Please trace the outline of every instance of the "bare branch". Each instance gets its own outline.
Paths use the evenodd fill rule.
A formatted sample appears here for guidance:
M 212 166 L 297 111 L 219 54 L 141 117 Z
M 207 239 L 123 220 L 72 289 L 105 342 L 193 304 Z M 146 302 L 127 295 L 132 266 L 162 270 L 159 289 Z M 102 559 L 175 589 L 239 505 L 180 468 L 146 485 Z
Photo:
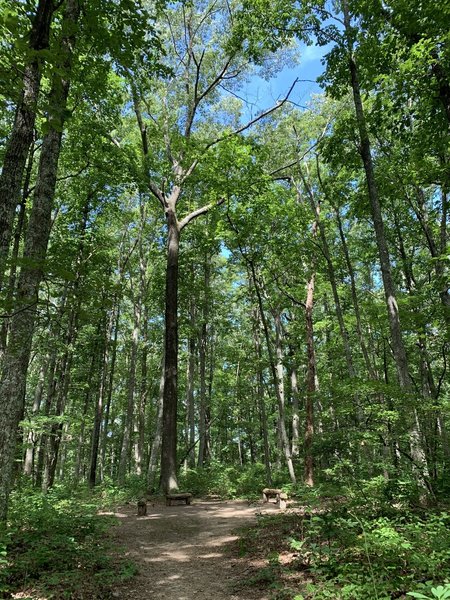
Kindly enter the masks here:
M 225 202 L 224 197 L 215 203 L 211 203 L 200 208 L 192 212 L 182 219 L 179 223 L 179 228 L 180 232 L 189 222 L 206 213 L 213 208 L 219 206 Z
M 197 160 L 199 159 L 195 159 L 192 163 L 191 165 L 184 174 L 182 178 L 180 183 L 183 184 L 190 176 L 193 172 L 197 166 L 199 161 Z
M 249 121 L 244 125 L 230 133 L 221 137 L 217 138 L 205 146 L 204 153 L 212 147 L 217 144 L 225 140 L 240 134 L 248 129 L 258 122 L 262 119 L 274 112 L 280 108 L 288 101 L 289 97 L 293 90 L 298 80 L 297 78 L 293 83 L 287 94 L 283 100 L 279 101 L 275 105 L 263 112 L 259 115 L 253 119 Z
M 190 135 L 193 123 L 197 109 L 201 101 L 216 87 L 217 87 L 223 79 L 232 60 L 232 56 L 228 58 L 220 71 L 209 85 L 205 89 L 205 90 L 198 95 L 198 84 L 200 76 L 200 69 L 204 52 L 197 67 L 194 98 L 192 108 L 189 112 L 185 130 L 185 136 L 187 139 Z
M 141 137 L 143 152 L 144 156 L 148 156 L 148 150 L 147 129 L 144 123 L 140 106 L 140 99 L 135 85 L 131 81 L 131 88 L 132 94 L 133 106 Z
M 37 298 L 36 300 L 29 304 L 9 314 L 0 314 L 0 319 L 10 319 L 18 314 L 19 314 L 37 305 L 38 302 Z
M 157 198 L 161 205 L 164 210 L 165 210 L 167 202 L 166 201 L 165 196 L 158 186 L 156 185 L 151 181 L 149 181 L 149 188 L 152 194 Z

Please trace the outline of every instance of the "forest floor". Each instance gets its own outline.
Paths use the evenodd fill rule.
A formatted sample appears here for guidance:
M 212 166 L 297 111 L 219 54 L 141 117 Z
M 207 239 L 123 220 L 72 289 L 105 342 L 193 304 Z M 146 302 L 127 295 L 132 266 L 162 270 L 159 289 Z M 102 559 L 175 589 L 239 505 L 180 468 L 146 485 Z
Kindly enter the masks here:
M 245 557 L 239 557 L 237 529 L 256 523 L 256 515 L 279 513 L 279 509 L 273 504 L 258 505 L 240 501 L 221 501 L 195 500 L 191 506 L 181 505 L 167 507 L 161 504 L 149 502 L 147 516 L 136 517 L 136 508 L 133 504 L 122 508 L 114 513 L 119 520 L 119 525 L 111 534 L 127 555 L 138 567 L 138 574 L 130 581 L 115 589 L 113 596 L 121 600 L 144 600 L 148 599 L 171 600 L 266 600 L 267 596 L 258 590 L 242 589 L 242 581 L 259 566 Z

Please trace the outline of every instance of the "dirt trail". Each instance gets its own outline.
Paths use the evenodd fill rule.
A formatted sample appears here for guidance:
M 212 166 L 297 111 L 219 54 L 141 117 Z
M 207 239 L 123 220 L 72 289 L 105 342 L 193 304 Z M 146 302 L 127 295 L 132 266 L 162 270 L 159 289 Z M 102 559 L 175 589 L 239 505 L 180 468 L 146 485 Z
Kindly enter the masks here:
M 121 522 L 113 534 L 118 545 L 124 547 L 127 554 L 139 567 L 139 573 L 134 579 L 115 591 L 114 596 L 122 600 L 249 600 L 256 600 L 254 595 L 239 591 L 239 580 L 245 577 L 246 563 L 234 557 L 227 549 L 237 538 L 235 529 L 256 522 L 256 513 L 261 512 L 261 506 L 249 506 L 246 502 L 234 501 L 197 501 L 190 506 L 180 505 L 168 507 L 149 503 L 147 517 L 136 517 L 136 507 L 131 505 L 115 513 Z M 264 504 L 264 513 L 279 511 L 274 505 Z M 266 600 L 265 596 L 258 596 L 257 600 Z

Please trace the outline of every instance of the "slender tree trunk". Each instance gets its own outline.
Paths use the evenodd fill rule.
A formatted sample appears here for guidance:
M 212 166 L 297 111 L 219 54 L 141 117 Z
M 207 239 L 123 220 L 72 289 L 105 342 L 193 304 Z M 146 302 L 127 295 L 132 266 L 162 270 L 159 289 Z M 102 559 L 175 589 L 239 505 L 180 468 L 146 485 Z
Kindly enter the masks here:
M 315 269 L 313 269 L 307 285 L 307 296 L 305 306 L 305 314 L 306 336 L 308 362 L 307 371 L 307 384 L 305 408 L 306 413 L 305 432 L 305 440 L 304 445 L 305 451 L 304 474 L 304 481 L 307 486 L 314 486 L 314 471 L 313 452 L 312 448 L 314 436 L 314 397 L 316 390 L 316 363 L 314 343 L 313 315 L 315 277 Z
M 293 458 L 298 458 L 299 454 L 300 427 L 299 408 L 299 398 L 298 381 L 296 367 L 292 364 L 291 371 L 291 384 L 292 406 L 292 454 Z
M 145 424 L 146 410 L 148 394 L 148 351 L 147 347 L 148 341 L 148 312 L 144 306 L 144 317 L 142 327 L 142 340 L 143 340 L 141 356 L 141 377 L 139 393 L 137 427 L 137 440 L 135 444 L 135 453 L 136 471 L 138 475 L 142 475 L 145 471 L 146 460 L 145 441 L 146 429 Z
M 48 48 L 50 31 L 54 8 L 54 0 L 39 0 L 31 31 L 29 46 L 31 60 L 25 64 L 22 91 L 16 110 L 13 128 L 6 144 L 2 170 L 0 177 L 0 289 L 2 285 L 8 255 L 15 210 L 19 201 L 26 161 L 33 138 L 41 78 L 41 65 L 42 57 L 36 55 L 38 51 Z
M 178 275 L 180 232 L 175 213 L 172 209 L 167 209 L 166 214 L 168 229 L 168 243 L 165 300 L 166 304 L 165 313 L 165 365 L 162 436 L 160 488 L 165 492 L 178 489 L 177 470 L 177 403 L 178 359 Z
M 148 326 L 147 311 L 145 307 L 145 299 L 147 287 L 147 258 L 144 248 L 144 231 L 146 223 L 146 216 L 145 203 L 141 196 L 139 207 L 140 216 L 138 240 L 139 258 L 139 282 L 138 293 L 136 301 L 136 309 L 139 314 L 139 334 L 143 339 L 142 350 L 138 355 L 137 359 L 140 358 L 141 372 L 142 377 L 139 389 L 135 425 L 135 431 L 134 450 L 136 474 L 141 476 L 145 468 L 145 459 L 144 455 L 145 439 L 145 413 L 147 394 L 147 336 Z
M 316 200 L 314 193 L 302 171 L 300 170 L 301 176 L 306 189 L 310 204 L 311 209 L 313 213 L 316 224 L 316 229 L 318 228 L 322 246 L 322 250 L 326 260 L 327 265 L 328 277 L 332 290 L 336 315 L 340 331 L 344 349 L 344 354 L 348 372 L 350 378 L 355 378 L 355 371 L 353 363 L 353 359 L 349 339 L 348 332 L 345 326 L 337 285 L 335 271 L 331 256 L 325 229 L 324 225 L 321 219 L 321 206 L 320 201 Z
M 207 327 L 206 323 L 203 323 L 201 329 L 199 343 L 199 368 L 200 390 L 199 426 L 199 446 L 197 466 L 201 469 L 204 465 L 205 457 L 206 435 L 206 363 L 207 341 Z
M 89 486 L 92 490 L 96 484 L 96 476 L 100 441 L 101 427 L 103 416 L 103 409 L 105 397 L 107 393 L 108 379 L 108 373 L 110 357 L 112 332 L 116 321 L 115 306 L 113 306 L 110 313 L 105 333 L 105 337 L 103 347 L 102 366 L 100 380 L 100 386 L 96 406 L 92 433 L 91 452 L 91 457 L 89 475 Z
M 209 296 L 210 276 L 208 257 L 204 263 L 204 295 L 202 311 L 202 323 L 200 331 L 199 346 L 199 367 L 200 389 L 199 429 L 199 436 L 198 467 L 203 468 L 208 459 L 208 446 L 207 439 L 208 431 L 207 414 L 208 406 L 206 372 L 206 368 L 208 349 Z
M 352 53 L 349 57 L 349 65 L 356 117 L 360 140 L 360 152 L 364 167 L 368 191 L 379 256 L 389 321 L 391 336 L 392 347 L 400 385 L 407 390 L 410 386 L 410 382 L 406 352 L 403 341 L 394 283 L 392 278 L 390 258 L 386 240 L 384 225 L 379 198 L 371 152 L 371 147 L 361 95 L 357 66 Z M 345 1 L 344 7 L 347 34 L 351 35 L 350 31 L 351 27 L 348 12 Z
M 257 391 L 258 405 L 260 414 L 262 434 L 264 455 L 264 461 L 266 477 L 266 481 L 269 486 L 272 485 L 272 476 L 270 458 L 270 451 L 267 418 L 264 394 L 264 386 L 262 366 L 263 362 L 262 357 L 262 352 L 259 328 L 260 317 L 258 312 L 255 308 L 254 315 L 254 329 L 253 336 L 257 359 Z
M 26 203 L 29 193 L 29 188 L 33 164 L 34 152 L 34 147 L 32 146 L 29 155 L 22 195 L 19 207 L 18 215 L 15 227 L 12 252 L 11 251 L 9 278 L 4 306 L 9 310 L 9 307 L 13 306 L 13 302 L 16 289 L 17 277 L 17 270 L 21 239 L 23 238 L 26 228 Z M 3 319 L 0 330 L 0 362 L 2 358 L 7 344 L 7 338 L 10 324 L 8 319 Z
M 31 428 L 27 436 L 27 444 L 24 463 L 24 474 L 29 477 L 32 477 L 35 459 L 35 450 L 37 439 L 38 439 L 36 434 Z M 44 385 L 46 377 L 46 369 L 49 363 L 45 362 L 41 368 L 38 381 L 35 392 L 32 410 L 33 416 L 36 416 L 39 412 L 41 405 L 43 395 Z
M 147 477 L 147 489 L 149 494 L 153 493 L 158 463 L 158 459 L 160 455 L 162 440 L 163 416 L 164 394 L 165 368 L 165 361 L 163 356 L 159 392 L 156 410 L 156 417 L 154 427 L 155 427 L 154 436 L 151 447 L 149 462 Z
M 125 482 L 125 478 L 130 457 L 131 439 L 133 428 L 135 405 L 136 372 L 138 352 L 139 336 L 141 320 L 141 307 L 135 304 L 134 309 L 134 323 L 131 344 L 127 391 L 127 407 L 125 419 L 122 446 L 120 456 L 118 475 L 118 481 L 119 485 L 123 486 Z
M 52 425 L 49 437 L 46 458 L 43 490 L 46 491 L 53 486 L 55 477 L 58 458 L 64 424 L 62 418 L 66 404 L 70 378 L 70 374 L 72 359 L 72 352 L 66 351 L 61 362 L 60 378 L 58 384 L 58 389 L 54 415 L 54 419 L 59 418 L 59 422 Z
M 351 40 L 352 32 L 347 0 L 343 0 L 345 30 L 349 41 L 349 66 L 355 111 L 360 140 L 360 153 L 364 167 L 379 257 L 387 309 L 391 336 L 392 349 L 400 386 L 407 392 L 413 391 L 409 373 L 407 355 L 403 340 L 395 288 L 392 276 L 390 258 L 385 232 L 371 152 L 371 147 L 361 95 L 357 65 L 353 53 Z M 418 422 L 415 407 L 413 411 L 414 416 L 409 427 L 410 446 L 412 457 L 418 471 L 419 478 L 424 479 L 424 472 L 426 468 L 424 452 L 421 444 L 420 435 L 417 426 Z
M 57 353 L 57 347 L 55 343 L 49 360 L 48 374 L 49 372 L 46 397 L 44 403 L 43 416 L 48 417 L 52 408 L 56 393 L 57 382 L 56 377 Z M 48 441 L 48 437 L 49 430 L 48 430 L 40 435 L 38 455 L 36 470 L 36 477 L 35 486 L 38 488 L 42 488 L 44 473 L 45 460 Z M 64 297 L 59 311 L 60 315 L 62 314 L 65 306 L 66 298 Z
M 79 226 L 79 239 L 75 265 L 75 280 L 73 286 L 72 300 L 73 304 L 70 311 L 68 328 L 65 337 L 65 350 L 58 368 L 59 381 L 56 406 L 54 413 L 55 417 L 62 417 L 65 409 L 69 387 L 74 346 L 78 335 L 78 325 L 82 299 L 80 292 L 80 287 L 83 276 L 82 272 L 85 247 L 85 238 L 90 209 L 90 195 L 85 200 Z M 53 486 L 61 441 L 63 432 L 63 420 L 59 424 L 53 423 L 49 438 L 44 486 L 44 491 Z
M 275 360 L 273 354 L 268 325 L 264 310 L 260 286 L 259 282 L 256 275 L 256 271 L 253 263 L 250 259 L 246 258 L 247 263 L 250 268 L 251 277 L 257 297 L 259 310 L 269 356 L 269 360 L 273 381 L 276 393 L 279 415 L 279 424 L 285 458 L 289 473 L 290 478 L 292 483 L 296 484 L 296 478 L 285 421 L 284 414 L 284 401 L 279 392 L 278 377 Z
M 108 433 L 112 399 L 114 377 L 117 353 L 117 346 L 118 332 L 120 317 L 120 303 L 114 307 L 113 312 L 115 314 L 114 321 L 114 335 L 112 343 L 111 356 L 111 362 L 109 372 L 107 391 L 107 398 L 104 417 L 101 450 L 100 475 L 103 481 L 106 467 L 106 456 L 108 444 Z
M 0 419 L 0 521 L 6 521 L 8 501 L 12 479 L 18 426 L 24 410 L 25 388 L 36 313 L 36 307 L 50 232 L 52 212 L 65 111 L 70 84 L 70 79 L 62 79 L 60 74 L 55 74 L 50 95 L 50 107 L 59 117 L 56 130 L 54 121 L 49 121 L 49 130 L 44 139 L 42 147 L 37 181 L 26 239 L 24 254 L 29 263 L 23 266 L 19 279 L 17 295 L 17 307 L 21 309 L 12 319 L 10 339 L 5 353 L 2 378 L 0 385 L 0 394 L 3 400 L 3 410 Z M 61 47 L 63 59 L 62 65 L 66 73 L 70 72 L 71 60 L 76 37 L 72 34 L 62 39 Z M 64 19 L 71 31 L 78 20 L 80 8 L 77 0 L 68 0 Z
M 370 357 L 363 332 L 361 314 L 360 312 L 356 286 L 355 274 L 342 224 L 340 213 L 338 208 L 334 208 L 338 226 L 339 234 L 341 241 L 345 260 L 350 278 L 352 298 L 356 321 L 356 329 L 362 354 L 367 371 L 372 380 L 377 380 L 377 375 L 375 369 L 371 362 Z
M 93 389 L 90 385 L 86 391 L 81 418 L 81 423 L 80 432 L 78 437 L 78 441 L 74 474 L 74 479 L 75 485 L 78 485 L 80 481 L 85 475 L 85 442 L 86 422 L 88 410 L 91 403 L 91 398 Z M 89 380 L 91 380 L 94 374 L 97 357 L 94 351 L 91 360 L 89 375 Z
M 187 377 L 187 390 L 186 394 L 187 414 L 187 443 L 190 450 L 187 457 L 188 465 L 192 469 L 195 465 L 195 409 L 194 394 L 195 372 L 195 359 L 196 347 L 194 330 L 195 328 L 195 305 L 192 296 L 190 299 L 190 324 L 191 330 L 188 341 L 188 354 Z

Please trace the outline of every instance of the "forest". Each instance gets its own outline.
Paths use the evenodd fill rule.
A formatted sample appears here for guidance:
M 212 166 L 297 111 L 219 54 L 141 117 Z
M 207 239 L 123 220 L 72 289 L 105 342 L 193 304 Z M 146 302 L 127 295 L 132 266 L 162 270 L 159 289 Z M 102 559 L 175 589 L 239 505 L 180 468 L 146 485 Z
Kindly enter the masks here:
M 0 0 L 0 597 L 39 599 L 144 598 L 113 591 L 132 584 L 138 569 L 106 545 L 115 520 L 100 513 L 144 498 L 157 503 L 166 495 L 186 490 L 197 497 L 257 502 L 264 487 L 281 489 L 294 508 L 265 516 L 239 536 L 242 561 L 256 554 L 265 562 L 232 598 L 247 600 L 450 598 L 450 279 L 449 275 L 450 113 L 450 2 L 433 0 Z M 321 75 L 313 86 L 300 75 L 303 59 L 312 48 L 321 59 Z

